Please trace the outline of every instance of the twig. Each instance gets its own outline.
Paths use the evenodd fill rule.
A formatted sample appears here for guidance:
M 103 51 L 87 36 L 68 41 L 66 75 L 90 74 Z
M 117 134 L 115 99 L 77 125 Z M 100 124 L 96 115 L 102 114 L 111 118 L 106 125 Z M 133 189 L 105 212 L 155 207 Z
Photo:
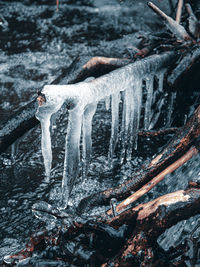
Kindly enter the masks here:
M 138 199 L 146 193 L 148 192 L 154 187 L 161 181 L 162 181 L 167 174 L 171 173 L 175 170 L 181 166 L 195 155 L 199 152 L 198 151 L 197 148 L 193 147 L 189 149 L 189 151 L 176 161 L 172 164 L 170 165 L 164 170 L 156 176 L 150 181 L 136 192 L 116 206 L 116 212 L 118 213 L 125 209 L 126 207 Z M 106 212 L 108 215 L 112 215 L 112 211 L 110 210 Z
M 172 134 L 176 133 L 178 129 L 177 127 L 172 127 L 170 128 L 162 129 L 157 131 L 151 130 L 153 131 L 139 131 L 138 134 L 140 136 L 147 137 L 162 136 L 160 135 Z
M 176 21 L 179 25 L 180 24 L 182 11 L 183 4 L 183 0 L 179 0 L 177 10 L 176 17 Z
M 155 5 L 151 2 L 148 2 L 148 6 L 157 14 L 166 21 L 166 25 L 169 29 L 178 39 L 187 40 L 192 40 L 192 39 L 187 32 L 184 27 L 177 23 L 177 22 L 167 15 L 162 11 Z

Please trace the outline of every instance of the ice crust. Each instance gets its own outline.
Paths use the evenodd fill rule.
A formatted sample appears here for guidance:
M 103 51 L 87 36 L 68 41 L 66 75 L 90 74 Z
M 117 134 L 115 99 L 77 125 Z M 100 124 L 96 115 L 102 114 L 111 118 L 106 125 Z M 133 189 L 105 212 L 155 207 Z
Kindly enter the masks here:
M 79 172 L 80 166 L 80 141 L 82 135 L 82 154 L 83 176 L 86 176 L 92 150 L 92 141 L 91 137 L 92 127 L 92 119 L 95 114 L 97 103 L 104 98 L 106 109 L 111 108 L 111 114 L 112 118 L 110 144 L 108 155 L 110 165 L 112 166 L 112 161 L 116 144 L 118 140 L 119 130 L 119 104 L 122 98 L 123 102 L 121 128 L 120 135 L 122 151 L 121 152 L 121 161 L 131 160 L 132 150 L 137 148 L 137 136 L 139 128 L 143 94 L 143 83 L 146 82 L 146 98 L 144 118 L 144 127 L 146 130 L 152 128 L 154 123 L 151 120 L 151 107 L 154 96 L 154 78 L 157 74 L 158 84 L 158 91 L 162 92 L 163 81 L 163 77 L 166 70 L 166 66 L 172 55 L 168 53 L 161 55 L 155 55 L 128 65 L 122 68 L 118 69 L 96 79 L 91 78 L 79 83 L 71 85 L 45 85 L 42 91 L 46 99 L 46 103 L 39 107 L 36 113 L 36 117 L 40 120 L 42 131 L 42 155 L 43 153 L 46 176 L 50 177 L 52 157 L 50 125 L 52 115 L 59 111 L 65 102 L 69 110 L 69 114 L 65 147 L 65 153 L 64 168 L 62 184 L 62 201 L 61 205 L 63 208 L 67 206 L 68 198 L 73 186 L 74 181 Z

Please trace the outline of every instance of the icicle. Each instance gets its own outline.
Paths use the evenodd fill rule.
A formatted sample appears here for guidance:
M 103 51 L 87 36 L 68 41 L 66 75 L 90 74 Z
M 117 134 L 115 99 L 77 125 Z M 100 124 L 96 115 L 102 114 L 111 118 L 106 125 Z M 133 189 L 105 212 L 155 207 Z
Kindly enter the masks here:
M 132 144 L 131 144 L 133 133 L 133 129 L 134 113 L 135 107 L 134 98 L 133 85 L 131 84 L 130 83 L 129 88 L 126 89 L 124 95 L 123 111 L 122 120 L 122 146 L 121 159 L 121 163 L 125 160 L 123 159 L 129 160 L 131 159 L 132 149 Z
M 119 107 L 120 97 L 120 93 L 117 93 L 112 95 L 111 105 L 112 119 L 111 133 L 110 142 L 108 157 L 108 159 L 110 167 L 112 167 L 112 160 L 114 152 L 118 137 L 119 118 Z
M 135 104 L 134 118 L 133 127 L 132 144 L 134 149 L 137 149 L 138 132 L 139 130 L 140 118 L 142 103 L 142 97 L 143 93 L 142 88 L 142 80 L 138 78 L 135 82 L 134 88 L 135 92 L 134 102 Z
M 43 157 L 44 161 L 45 171 L 47 179 L 49 179 L 50 175 L 52 160 L 52 153 L 51 144 L 50 127 L 50 117 L 52 116 L 47 116 L 45 120 L 41 120 L 42 138 L 41 142 L 42 152 Z
M 91 78 L 83 82 L 71 85 L 48 85 L 43 88 L 42 93 L 45 97 L 44 102 L 39 104 L 36 116 L 41 122 L 42 128 L 42 152 L 44 159 L 46 173 L 48 177 L 50 176 L 51 164 L 52 160 L 51 143 L 50 126 L 51 116 L 59 110 L 65 102 L 69 110 L 69 117 L 65 148 L 65 156 L 63 177 L 61 195 L 61 208 L 65 208 L 67 205 L 69 194 L 71 192 L 73 184 L 79 170 L 80 145 L 81 127 L 83 122 L 83 159 L 85 166 L 85 173 L 86 171 L 91 149 L 91 130 L 92 120 L 95 110 L 95 103 L 106 98 L 107 108 L 109 108 L 108 99 L 112 94 L 112 130 L 110 143 L 109 158 L 112 159 L 117 138 L 118 125 L 119 99 L 120 92 L 124 92 L 124 98 L 121 135 L 122 137 L 122 160 L 126 157 L 129 161 L 132 151 L 132 145 L 137 146 L 137 133 L 139 128 L 142 93 L 142 87 L 141 83 L 144 76 L 146 76 L 147 99 L 146 104 L 144 120 L 144 125 L 145 129 L 149 128 L 151 116 L 151 111 L 153 91 L 153 74 L 159 70 L 166 67 L 170 63 L 176 61 L 176 54 L 171 52 L 160 55 L 154 55 L 113 71 L 92 81 Z M 159 82 L 161 83 L 162 78 L 159 78 Z M 159 87 L 161 91 L 161 85 Z
M 146 83 L 147 97 L 145 107 L 144 124 L 144 129 L 147 130 L 148 130 L 150 122 L 151 110 L 152 101 L 153 95 L 153 86 L 154 76 L 151 74 L 150 73 L 151 77 L 147 77 L 146 79 Z
M 170 127 L 171 125 L 171 116 L 173 111 L 173 107 L 174 101 L 176 97 L 176 92 L 172 92 L 170 98 L 169 106 L 168 107 L 168 111 L 167 118 L 166 127 Z
M 64 168 L 62 184 L 62 195 L 60 203 L 60 207 L 62 209 L 67 207 L 69 195 L 71 192 L 74 182 L 74 181 L 77 176 L 79 171 L 80 153 L 80 143 L 81 129 L 83 110 L 84 112 L 83 106 L 80 105 L 75 108 L 71 110 L 69 110 L 69 114 L 67 131 L 65 149 L 65 153 Z
M 157 75 L 158 81 L 158 88 L 159 92 L 163 92 L 163 85 L 164 75 L 166 70 L 165 69 L 163 70 Z
M 110 96 L 109 96 L 105 98 L 105 104 L 106 110 L 109 110 L 110 108 Z
M 82 125 L 82 153 L 83 171 L 83 176 L 84 178 L 87 174 L 89 164 L 92 151 L 92 141 L 91 137 L 92 129 L 92 120 L 95 113 L 97 104 L 96 103 L 94 104 L 90 104 L 87 106 L 86 107 L 84 111 Z

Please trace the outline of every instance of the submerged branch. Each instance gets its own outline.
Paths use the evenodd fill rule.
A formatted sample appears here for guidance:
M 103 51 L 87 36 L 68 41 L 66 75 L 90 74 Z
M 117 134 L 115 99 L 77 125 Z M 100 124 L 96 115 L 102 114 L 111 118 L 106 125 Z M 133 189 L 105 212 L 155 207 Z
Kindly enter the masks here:
M 155 158 L 141 167 L 141 171 L 135 174 L 134 174 L 133 178 L 118 186 L 114 188 L 108 189 L 99 193 L 94 194 L 86 198 L 82 199 L 77 209 L 80 213 L 87 209 L 100 204 L 107 204 L 111 198 L 115 198 L 119 201 L 124 199 L 130 196 L 132 191 L 136 191 L 142 186 L 160 173 L 176 160 L 182 156 L 189 150 L 191 146 L 199 142 L 198 139 L 200 135 L 200 105 L 196 110 L 193 115 L 189 120 L 183 127 L 179 128 L 176 134 L 172 138 L 169 144 L 165 146 L 161 152 L 157 154 Z

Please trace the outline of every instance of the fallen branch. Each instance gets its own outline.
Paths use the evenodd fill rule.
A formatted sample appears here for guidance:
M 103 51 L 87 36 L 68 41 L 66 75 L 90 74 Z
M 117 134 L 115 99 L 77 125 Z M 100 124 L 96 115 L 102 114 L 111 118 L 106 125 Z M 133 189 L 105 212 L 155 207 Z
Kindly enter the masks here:
M 132 204 L 134 202 L 146 193 L 148 192 L 160 182 L 164 179 L 167 174 L 171 173 L 175 170 L 181 166 L 195 155 L 198 153 L 198 149 L 194 147 L 191 147 L 184 155 L 160 173 L 149 182 L 141 188 L 136 192 L 127 198 L 122 202 L 116 206 L 116 213 L 119 213 L 126 209 L 128 205 Z M 110 210 L 106 212 L 108 215 L 112 215 L 112 211 Z
M 183 0 L 179 0 L 177 10 L 176 17 L 176 21 L 179 25 L 180 23 L 181 17 L 183 4 Z
M 128 59 L 113 59 L 97 57 L 92 58 L 88 56 L 84 56 L 86 57 L 76 58 L 69 67 L 62 69 L 60 75 L 50 84 L 71 84 L 76 83 L 82 81 L 88 77 L 92 76 L 97 77 L 107 73 L 115 69 L 126 65 L 132 61 Z M 3 123 L 1 124 L 0 129 L 0 153 L 4 152 L 9 146 L 31 129 L 36 126 L 39 122 L 35 117 L 35 115 L 37 108 L 36 96 L 33 100 L 21 108 L 17 111 Z
M 143 204 L 141 204 L 134 208 L 127 211 L 112 219 L 109 224 L 116 228 L 123 222 L 126 224 L 132 223 L 137 213 L 137 217 L 134 224 L 135 226 L 131 236 L 118 254 L 114 259 L 107 262 L 104 266 L 125 266 L 134 266 L 134 264 L 142 264 L 139 266 L 154 266 L 153 263 L 157 260 L 155 256 L 154 249 L 155 249 L 158 236 L 163 233 L 166 229 L 171 227 L 181 220 L 187 219 L 199 213 L 200 195 L 200 188 L 189 188 L 189 189 L 177 191 L 160 197 L 150 202 Z M 141 252 L 143 256 L 141 259 Z M 124 219 L 121 219 L 122 215 Z
M 114 188 L 108 189 L 99 193 L 92 195 L 81 200 L 77 209 L 77 212 L 82 213 L 84 210 L 100 204 L 108 204 L 111 198 L 115 198 L 119 201 L 124 199 L 130 196 L 132 191 L 136 191 L 142 186 L 160 173 L 175 161 L 186 153 L 195 142 L 199 142 L 198 140 L 200 133 L 200 105 L 196 110 L 193 115 L 189 120 L 186 125 L 178 129 L 177 133 L 173 136 L 169 144 L 165 146 L 163 150 L 157 154 L 155 158 L 141 167 L 141 171 L 135 174 L 134 174 L 133 178 L 118 186 Z
M 192 40 L 192 39 L 182 25 L 181 25 L 174 20 L 170 17 L 167 15 L 162 11 L 155 5 L 151 2 L 148 2 L 148 6 L 157 14 L 163 19 L 165 20 L 166 24 L 166 25 L 169 29 L 177 38 L 177 39 L 188 40 Z
M 178 128 L 176 127 L 172 127 L 170 128 L 162 129 L 158 130 L 144 131 L 139 131 L 138 134 L 139 136 L 146 137 L 153 137 L 165 135 L 171 134 L 175 134 L 177 132 Z
M 153 262 L 163 261 L 167 263 L 161 254 L 155 253 L 158 248 L 157 239 L 165 230 L 174 225 L 180 221 L 200 213 L 199 207 L 200 201 L 200 189 L 198 183 L 192 182 L 189 189 L 174 192 L 160 197 L 147 203 L 138 205 L 137 207 L 130 209 L 107 221 L 91 221 L 88 220 L 80 222 L 76 222 L 67 229 L 60 230 L 55 234 L 48 233 L 43 231 L 33 236 L 25 249 L 16 254 L 5 258 L 5 262 L 13 264 L 28 257 L 31 257 L 33 252 L 42 252 L 45 248 L 48 256 L 48 243 L 55 248 L 56 254 L 52 260 L 58 259 L 74 265 L 80 265 L 88 264 L 91 266 L 97 266 L 104 263 L 104 266 L 136 266 L 152 266 Z M 55 233 L 55 229 L 51 231 Z

